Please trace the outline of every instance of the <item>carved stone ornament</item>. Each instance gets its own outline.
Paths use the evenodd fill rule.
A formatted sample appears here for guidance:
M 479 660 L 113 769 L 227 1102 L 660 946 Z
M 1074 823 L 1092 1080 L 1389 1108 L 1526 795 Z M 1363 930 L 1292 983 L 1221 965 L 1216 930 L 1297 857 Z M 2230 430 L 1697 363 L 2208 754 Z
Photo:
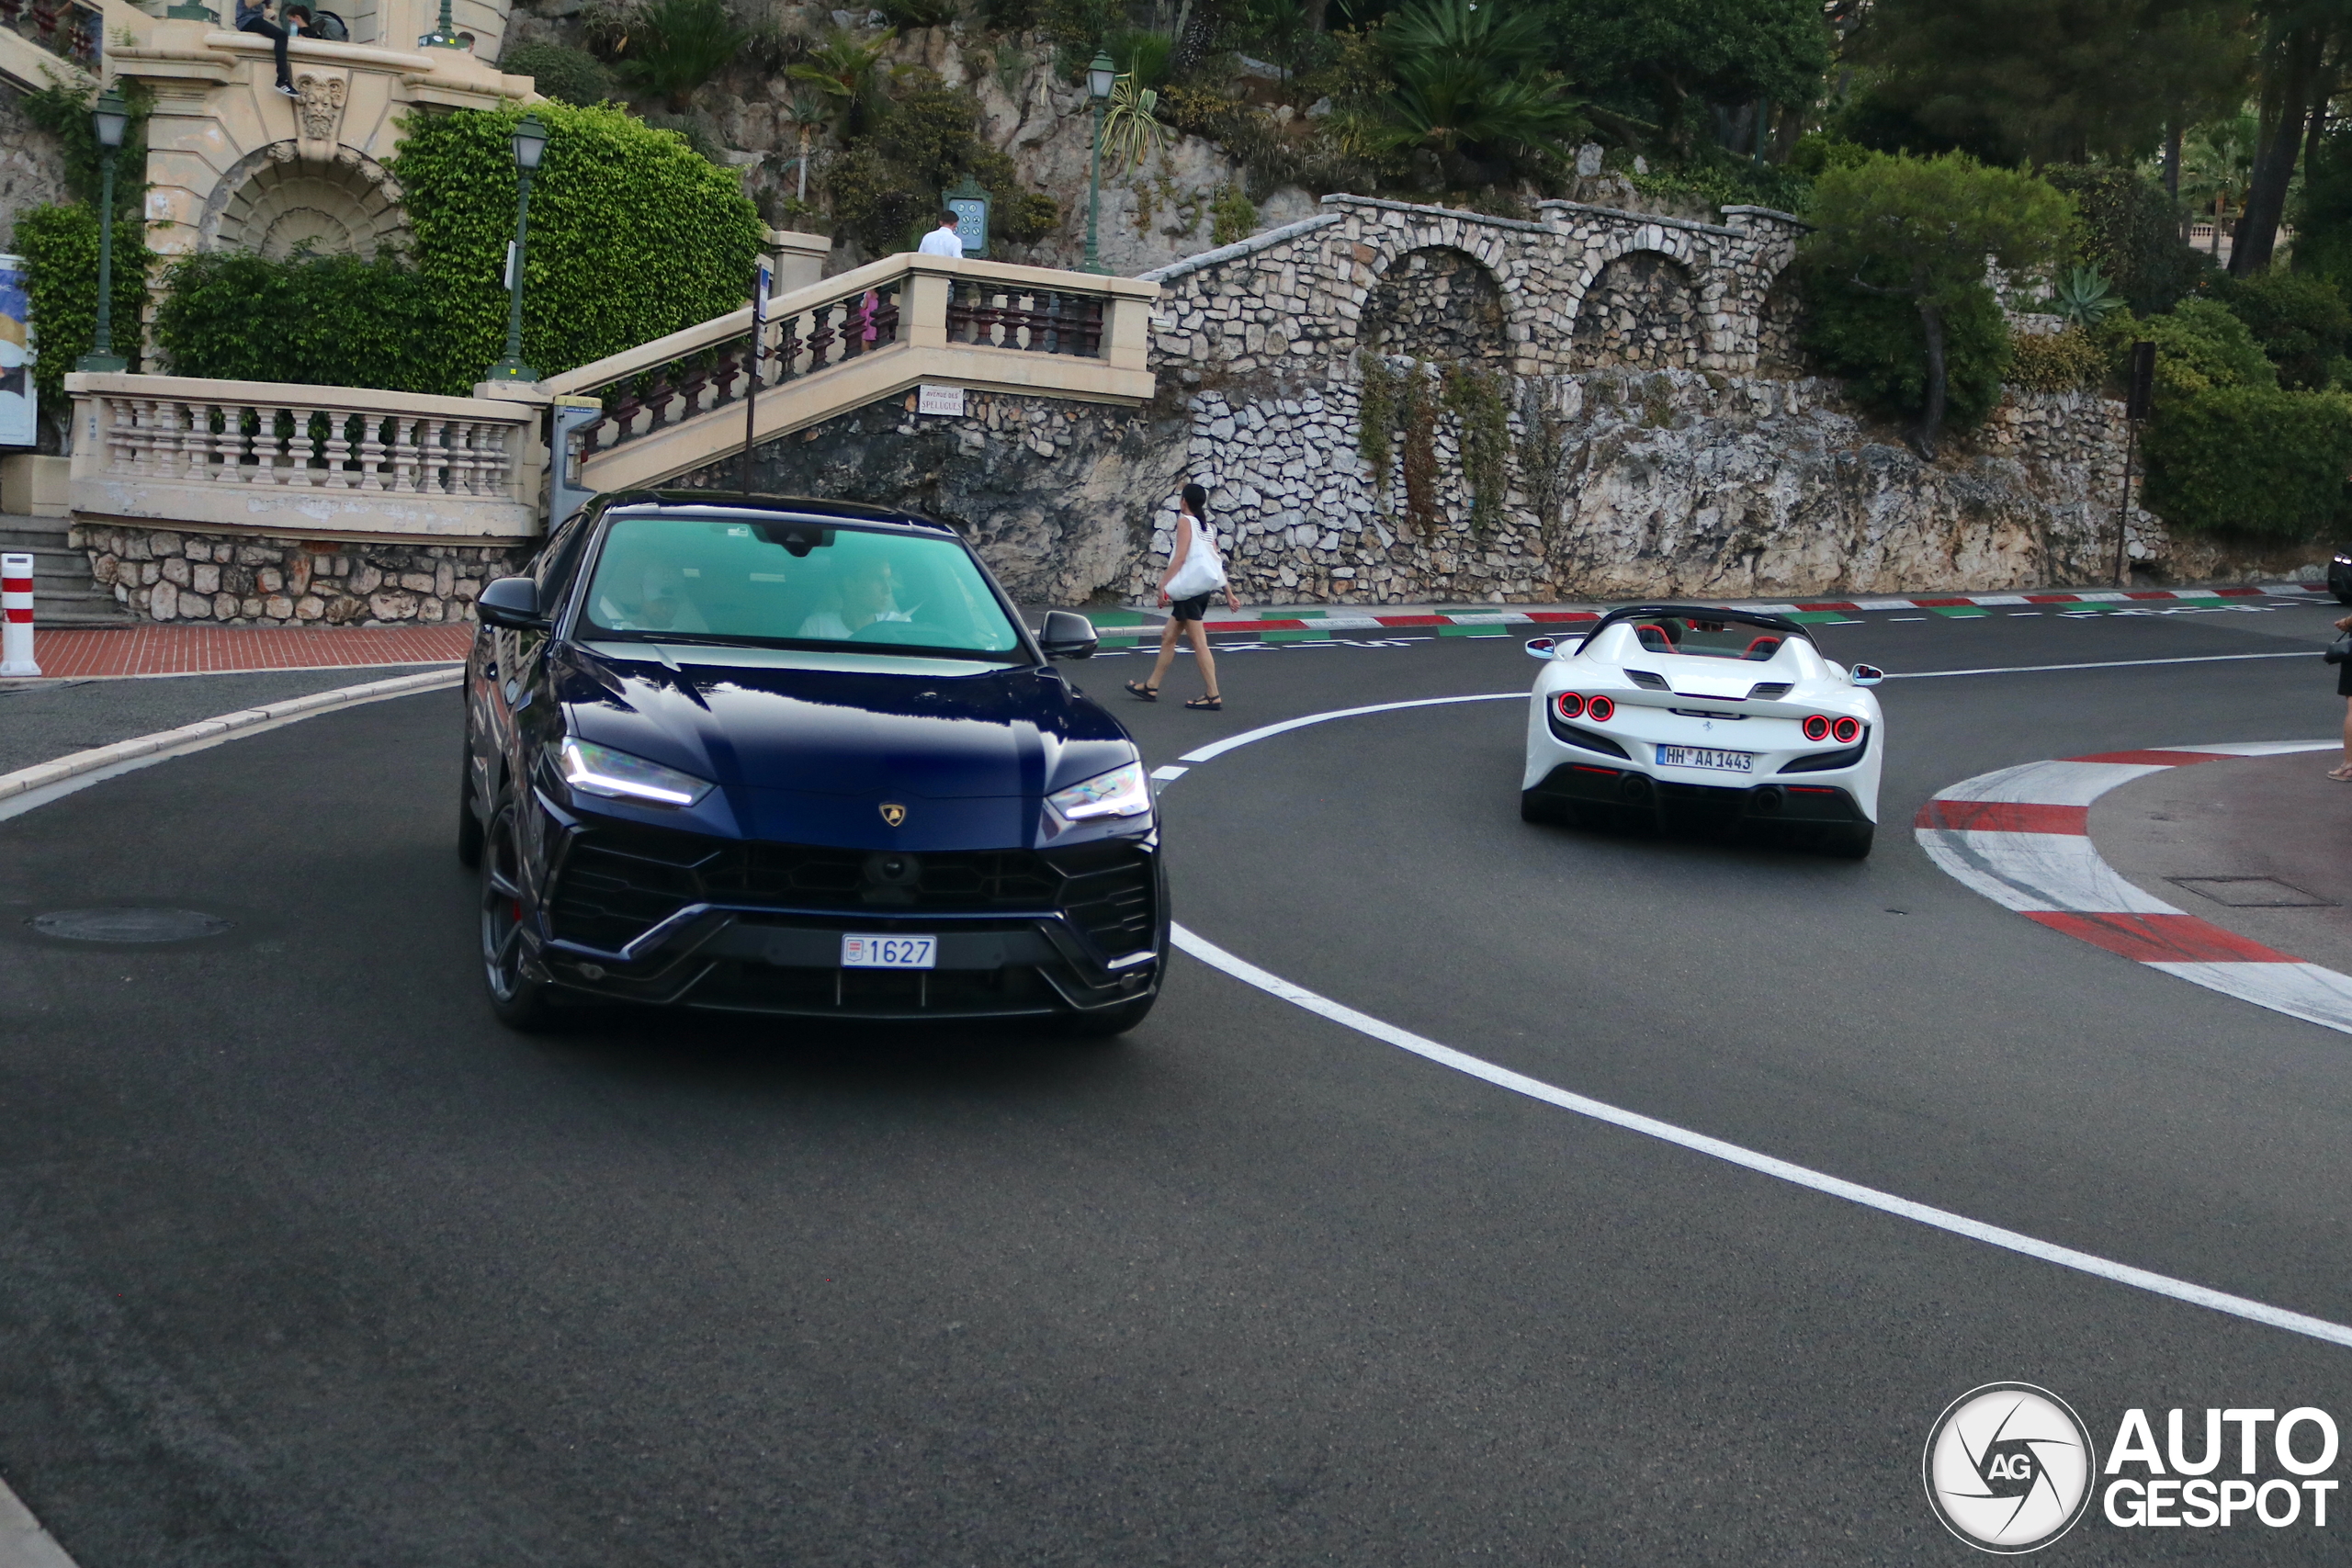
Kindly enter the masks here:
M 347 94 L 347 78 L 342 73 L 329 74 L 306 70 L 296 76 L 298 98 L 294 108 L 300 138 L 303 141 L 334 142 Z

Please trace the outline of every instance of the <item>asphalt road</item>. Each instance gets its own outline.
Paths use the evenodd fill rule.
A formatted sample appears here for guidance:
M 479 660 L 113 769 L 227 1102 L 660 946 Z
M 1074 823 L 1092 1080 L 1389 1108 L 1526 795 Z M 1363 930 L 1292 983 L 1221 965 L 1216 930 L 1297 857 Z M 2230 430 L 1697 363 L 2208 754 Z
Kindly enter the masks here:
M 469 880 L 449 852 L 458 699 L 436 693 L 309 720 L 117 779 L 0 825 L 0 1472 L 85 1568 L 153 1564 L 1193 1564 L 1974 1561 L 1922 1500 L 1919 1449 L 1938 1411 L 1977 1383 L 2024 1379 L 2064 1394 L 2105 1445 L 2126 1407 L 2352 1407 L 2352 1351 L 1988 1247 L 1559 1111 L 1409 1055 L 1184 959 L 1147 1025 L 1109 1047 L 996 1034 L 826 1034 L 684 1019 L 531 1041 L 502 1032 L 476 995 Z M 1215 943 L 1348 1005 L 1564 1089 L 2053 1242 L 2337 1322 L 2351 1322 L 2352 1040 L 2187 985 L 2019 919 L 1936 871 L 1903 829 L 1928 793 L 1989 767 L 2112 748 L 2329 735 L 2343 709 L 2317 657 L 1889 681 L 1884 829 L 1871 861 L 1523 826 L 1514 812 L 1521 709 L 1498 701 L 1338 720 L 1242 747 L 1175 780 L 1163 795 L 1180 920 Z M 1413 697 L 1524 690 L 1532 671 L 1514 637 L 1226 652 L 1224 714 L 1123 705 L 1154 761 L 1282 717 Z M 1891 620 L 1820 628 L 1830 655 L 1921 671 L 2317 649 L 2327 615 L 2303 608 L 2176 615 Z M 2330 1528 L 2122 1530 L 2090 1518 L 2050 1562 L 2341 1562 L 2342 1493 Z M 216 941 L 146 951 L 46 942 L 22 924 L 35 911 L 112 902 L 190 906 L 240 921 Z M 1107 701 L 1140 658 L 1080 668 Z

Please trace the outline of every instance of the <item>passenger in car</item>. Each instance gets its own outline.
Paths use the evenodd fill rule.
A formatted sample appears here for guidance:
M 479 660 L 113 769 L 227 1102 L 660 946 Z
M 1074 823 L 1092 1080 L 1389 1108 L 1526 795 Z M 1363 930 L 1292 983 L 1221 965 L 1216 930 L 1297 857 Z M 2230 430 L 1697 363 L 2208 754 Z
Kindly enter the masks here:
M 838 606 L 819 611 L 804 619 L 795 635 L 805 639 L 850 640 L 859 629 L 880 621 L 906 622 L 911 618 L 898 607 L 891 567 L 887 559 L 875 556 L 853 560 L 842 569 L 836 579 Z

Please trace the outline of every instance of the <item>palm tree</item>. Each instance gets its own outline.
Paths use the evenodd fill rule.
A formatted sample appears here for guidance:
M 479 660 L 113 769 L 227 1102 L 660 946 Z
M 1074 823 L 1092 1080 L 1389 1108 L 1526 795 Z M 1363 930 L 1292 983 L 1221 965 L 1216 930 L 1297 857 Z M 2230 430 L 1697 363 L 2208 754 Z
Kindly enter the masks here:
M 1386 106 L 1390 121 L 1385 140 L 1395 148 L 1429 150 L 1458 178 L 1464 160 L 1506 161 L 1525 152 L 1555 152 L 1580 122 L 1577 106 L 1566 96 L 1563 83 L 1535 64 L 1551 53 L 1544 11 L 1484 0 L 1418 0 L 1389 17 L 1381 36 L 1398 88 Z
M 861 42 L 844 29 L 835 28 L 802 61 L 787 68 L 789 78 L 811 85 L 834 100 L 852 135 L 870 129 L 888 108 L 889 84 L 897 79 L 902 68 L 884 65 L 883 58 L 897 31 L 888 28 L 869 42 Z

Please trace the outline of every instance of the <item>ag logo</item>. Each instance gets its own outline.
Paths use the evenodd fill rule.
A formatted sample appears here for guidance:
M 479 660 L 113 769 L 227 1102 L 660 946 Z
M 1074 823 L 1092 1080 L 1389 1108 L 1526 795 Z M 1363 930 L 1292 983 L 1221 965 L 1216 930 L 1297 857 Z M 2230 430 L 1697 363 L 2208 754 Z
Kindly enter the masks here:
M 1971 1546 L 2000 1555 L 2034 1551 L 2060 1538 L 2078 1521 L 2089 1505 L 2097 1459 L 2089 1433 L 2073 1411 L 2054 1394 L 2030 1384 L 2003 1382 L 1971 1390 L 1948 1407 L 1931 1428 L 1924 1457 L 1924 1480 L 1930 1503 L 1945 1526 Z
M 902 804 L 884 803 L 879 806 L 878 809 L 887 825 L 892 828 L 901 825 L 907 815 L 907 809 Z

